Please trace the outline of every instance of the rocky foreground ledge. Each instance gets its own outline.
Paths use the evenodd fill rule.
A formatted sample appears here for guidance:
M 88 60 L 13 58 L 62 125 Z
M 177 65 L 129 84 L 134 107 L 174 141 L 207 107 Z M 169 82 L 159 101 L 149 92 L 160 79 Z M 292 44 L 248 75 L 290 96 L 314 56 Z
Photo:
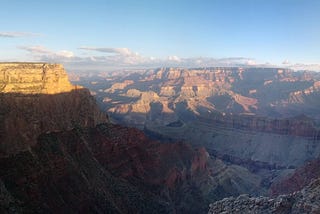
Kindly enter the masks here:
M 280 214 L 293 213 L 291 214 L 312 213 L 320 213 L 320 178 L 312 182 L 307 187 L 300 191 L 295 192 L 291 194 L 285 195 L 281 195 L 275 198 L 263 197 L 250 197 L 247 195 L 241 195 L 235 198 L 233 197 L 226 198 L 217 202 L 210 204 L 210 208 L 208 214 L 227 213 L 239 213 L 256 214 L 254 213 L 264 214 L 275 213 Z

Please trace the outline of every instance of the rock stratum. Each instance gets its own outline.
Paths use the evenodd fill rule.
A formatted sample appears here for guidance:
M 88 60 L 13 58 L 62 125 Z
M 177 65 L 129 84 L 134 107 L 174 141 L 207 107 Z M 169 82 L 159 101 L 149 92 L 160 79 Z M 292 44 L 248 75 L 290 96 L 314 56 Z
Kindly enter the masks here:
M 0 63 L 0 93 L 9 93 L 32 94 L 54 94 L 68 92 L 78 88 L 83 88 L 80 86 L 74 86 L 69 82 L 67 74 L 64 69 L 62 65 L 58 64 L 36 63 Z
M 25 63 L 0 63 L 0 100 L 1 104 L 0 109 L 0 155 L 4 155 L 17 152 L 28 149 L 30 145 L 34 145 L 39 134 L 46 132 L 72 129 L 75 126 L 94 126 L 99 123 L 108 121 L 106 117 L 98 108 L 94 99 L 90 94 L 88 90 L 79 86 L 72 85 L 68 80 L 67 74 L 61 65 L 55 64 Z

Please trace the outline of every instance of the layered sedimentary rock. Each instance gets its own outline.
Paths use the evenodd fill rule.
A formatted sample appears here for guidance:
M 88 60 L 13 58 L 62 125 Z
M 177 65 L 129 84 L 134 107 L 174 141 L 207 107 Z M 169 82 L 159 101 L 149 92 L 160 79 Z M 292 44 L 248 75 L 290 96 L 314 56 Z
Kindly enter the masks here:
M 68 130 L 76 126 L 94 126 L 99 123 L 107 121 L 106 116 L 99 110 L 94 99 L 90 94 L 88 90 L 81 87 L 72 85 L 68 80 L 66 72 L 61 65 L 53 64 L 21 63 L 4 63 L 0 65 L 0 132 L 0 155 L 5 155 L 11 153 L 15 153 L 29 148 L 30 145 L 34 145 L 39 134 L 50 131 Z
M 320 140 L 320 130 L 313 119 L 302 114 L 295 117 L 289 118 L 282 118 L 278 119 L 265 117 L 241 115 L 242 116 L 234 115 L 211 114 L 210 116 L 206 117 L 200 117 L 199 120 L 203 122 L 212 123 L 222 127 L 236 129 L 270 133 L 278 134 L 282 135 L 299 136 L 310 138 L 316 140 Z
M 99 93 L 97 90 L 97 97 L 113 97 L 109 102 L 104 102 L 103 107 L 108 109 L 112 116 L 119 117 L 124 117 L 123 121 L 128 124 L 134 122 L 130 125 L 139 125 L 143 126 L 143 121 L 135 119 L 137 111 L 147 115 L 152 114 L 153 109 L 144 107 L 155 102 L 161 103 L 164 109 L 171 109 L 171 114 L 177 115 L 181 114 L 181 104 L 185 105 L 186 110 L 193 114 L 200 115 L 204 113 L 212 112 L 225 114 L 248 115 L 254 115 L 275 118 L 282 118 L 293 117 L 303 113 L 310 117 L 319 119 L 320 116 L 317 110 L 319 106 L 319 87 L 320 75 L 316 73 L 303 71 L 297 72 L 288 69 L 272 68 L 235 68 L 184 69 L 178 68 L 164 68 L 131 74 L 120 76 L 115 75 L 105 80 L 100 80 L 101 88 Z M 134 90 L 138 90 L 141 94 L 152 93 L 156 94 L 155 99 L 150 99 L 143 96 L 139 96 Z M 106 82 L 111 85 L 108 89 L 103 88 Z M 173 121 L 162 121 L 163 124 L 167 124 Z M 98 88 L 100 84 L 95 84 L 93 88 Z M 163 110 L 159 115 L 167 113 Z M 133 91 L 135 99 L 129 99 L 128 97 L 133 98 Z M 143 102 L 146 105 L 139 105 Z
M 9 93 L 32 94 L 56 94 L 58 93 L 69 92 L 77 88 L 81 88 L 83 87 L 73 85 L 69 82 L 68 77 L 62 65 L 58 64 L 29 63 L 0 63 L 0 93 Z

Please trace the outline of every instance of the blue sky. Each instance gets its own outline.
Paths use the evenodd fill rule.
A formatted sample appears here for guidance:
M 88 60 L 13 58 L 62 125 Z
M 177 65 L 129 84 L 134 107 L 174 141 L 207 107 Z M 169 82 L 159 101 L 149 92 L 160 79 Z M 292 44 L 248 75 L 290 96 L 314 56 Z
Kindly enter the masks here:
M 173 65 L 192 66 L 201 66 L 255 64 L 269 64 L 283 66 L 292 66 L 298 64 L 320 64 L 320 0 L 314 0 L 159 0 L 155 1 L 135 0 L 89 0 L 85 1 L 65 0 L 30 0 L 26 1 L 14 0 L 2 0 L 0 11 L 0 61 L 45 61 L 60 62 L 71 68 L 88 68 L 96 66 L 100 68 L 129 68 Z

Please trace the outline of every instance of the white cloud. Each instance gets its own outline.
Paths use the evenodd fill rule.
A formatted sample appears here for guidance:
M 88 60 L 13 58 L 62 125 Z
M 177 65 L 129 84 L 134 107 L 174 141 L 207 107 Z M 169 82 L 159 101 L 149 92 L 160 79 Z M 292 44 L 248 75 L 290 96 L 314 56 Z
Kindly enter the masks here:
M 170 61 L 179 62 L 182 60 L 177 56 L 169 56 L 168 59 Z
M 23 46 L 19 47 L 19 48 L 27 51 L 34 54 L 47 54 L 52 52 L 48 50 L 45 47 L 41 46 Z
M 9 38 L 27 37 L 30 37 L 39 36 L 41 35 L 33 33 L 25 32 L 0 32 L 0 37 Z
M 70 51 L 64 50 L 60 51 L 55 54 L 58 56 L 69 58 L 74 57 L 74 53 Z
M 145 68 L 168 67 L 184 67 L 193 68 L 197 67 L 234 66 L 246 66 L 269 67 L 277 67 L 276 65 L 268 64 L 259 64 L 254 59 L 245 57 L 214 58 L 210 57 L 195 57 L 183 58 L 174 55 L 163 58 L 160 58 L 144 56 L 132 51 L 128 48 L 108 48 L 102 47 L 98 48 L 90 47 L 82 47 L 78 49 L 89 51 L 84 55 L 77 55 L 73 52 L 69 50 L 62 50 L 56 51 L 50 50 L 43 46 L 24 46 L 19 48 L 28 52 L 29 56 L 28 57 L 35 61 L 39 61 L 63 63 L 68 69 L 86 70 L 87 69 L 103 70 L 126 69 L 140 69 Z M 290 64 L 286 67 L 298 70 L 316 70 L 320 71 L 320 65 L 318 64 L 309 65 L 301 64 Z M 103 54 L 94 53 L 99 52 Z
M 258 64 L 253 60 L 247 60 L 246 63 L 246 65 L 253 66 Z
M 82 50 L 105 53 L 104 55 L 90 54 L 86 53 L 85 57 L 77 56 L 73 52 L 68 50 L 54 51 L 50 50 L 43 46 L 25 46 L 19 48 L 28 52 L 35 61 L 42 61 L 63 63 L 70 68 L 85 69 L 117 69 L 144 68 L 167 67 L 203 67 L 226 66 L 235 66 L 256 65 L 253 59 L 243 57 L 223 58 L 198 57 L 196 58 L 183 58 L 173 55 L 166 58 L 146 57 L 132 51 L 128 48 L 83 47 L 78 48 Z
M 96 51 L 106 53 L 111 53 L 123 55 L 125 56 L 138 55 L 138 53 L 135 53 L 130 50 L 131 49 L 125 48 L 104 48 L 88 47 L 80 47 L 79 49 L 85 50 Z
M 282 63 L 283 65 L 287 65 L 290 64 L 289 60 L 287 59 L 285 59 Z
M 21 46 L 23 47 L 19 47 L 19 48 L 28 52 L 29 52 L 34 59 L 40 61 L 62 61 L 65 59 L 72 58 L 74 57 L 74 53 L 70 51 L 65 50 L 57 51 L 57 52 L 49 50 L 46 48 L 42 46 Z
M 294 70 L 307 70 L 316 71 L 320 71 L 320 64 L 307 64 L 298 63 L 294 64 L 288 67 Z

